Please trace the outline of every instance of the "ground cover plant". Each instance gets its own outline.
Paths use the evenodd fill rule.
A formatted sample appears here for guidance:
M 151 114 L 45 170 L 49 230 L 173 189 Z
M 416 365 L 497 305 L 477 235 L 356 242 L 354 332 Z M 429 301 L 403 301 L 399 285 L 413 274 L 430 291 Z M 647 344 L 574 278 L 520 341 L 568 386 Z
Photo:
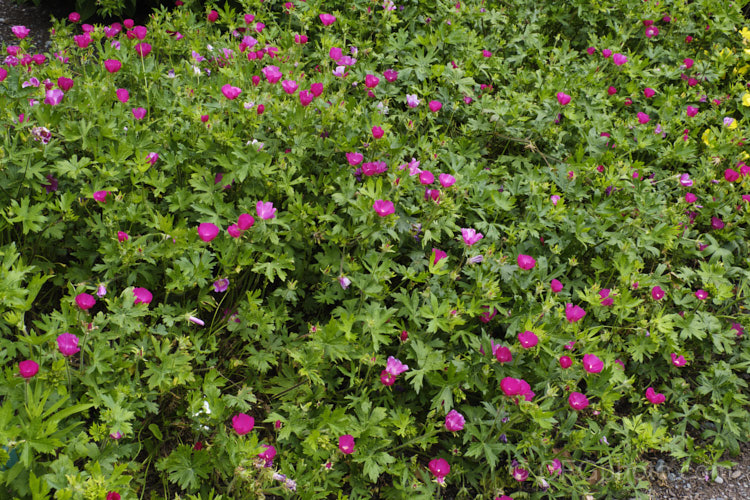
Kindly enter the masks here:
M 19 43 L 4 48 L 0 73 L 0 208 L 0 362 L 0 482 L 11 498 L 101 499 L 170 498 L 570 498 L 643 496 L 647 484 L 638 478 L 644 453 L 659 450 L 689 462 L 720 466 L 749 437 L 747 312 L 749 183 L 746 147 L 749 109 L 750 34 L 737 3 L 573 0 L 569 2 L 307 2 L 182 3 L 156 11 L 144 26 L 127 19 L 107 25 L 86 25 L 75 13 L 57 22 L 49 54 L 30 51 L 24 27 L 13 28 Z

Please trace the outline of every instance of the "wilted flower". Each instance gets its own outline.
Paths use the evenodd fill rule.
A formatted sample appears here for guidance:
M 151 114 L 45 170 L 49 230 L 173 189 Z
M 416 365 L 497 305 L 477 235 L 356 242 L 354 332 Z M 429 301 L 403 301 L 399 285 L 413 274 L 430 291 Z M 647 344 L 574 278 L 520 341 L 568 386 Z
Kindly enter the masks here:
M 515 480 L 519 482 L 523 482 L 524 481 L 528 478 L 529 474 L 529 473 L 526 469 L 518 467 L 515 467 L 513 470 L 512 475 Z

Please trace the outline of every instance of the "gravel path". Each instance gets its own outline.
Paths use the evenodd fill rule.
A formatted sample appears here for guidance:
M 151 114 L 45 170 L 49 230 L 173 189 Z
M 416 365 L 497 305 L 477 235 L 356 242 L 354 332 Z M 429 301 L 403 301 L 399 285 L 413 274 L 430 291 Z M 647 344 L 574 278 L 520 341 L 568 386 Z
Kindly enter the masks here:
M 750 443 L 741 446 L 741 456 L 726 458 L 738 464 L 730 469 L 719 469 L 719 475 L 714 479 L 710 479 L 710 470 L 703 466 L 691 466 L 687 472 L 680 473 L 681 465 L 667 456 L 653 456 L 645 477 L 651 484 L 651 500 L 687 500 L 691 499 L 710 500 L 741 500 L 750 499 Z M 71 9 L 61 1 L 58 7 L 52 9 L 35 7 L 31 4 L 18 5 L 14 0 L 0 0 L 0 46 L 15 45 L 18 41 L 11 31 L 12 26 L 23 25 L 31 30 L 29 36 L 35 49 L 40 52 L 47 52 L 51 16 L 67 17 Z M 5 58 L 3 53 L 0 58 Z

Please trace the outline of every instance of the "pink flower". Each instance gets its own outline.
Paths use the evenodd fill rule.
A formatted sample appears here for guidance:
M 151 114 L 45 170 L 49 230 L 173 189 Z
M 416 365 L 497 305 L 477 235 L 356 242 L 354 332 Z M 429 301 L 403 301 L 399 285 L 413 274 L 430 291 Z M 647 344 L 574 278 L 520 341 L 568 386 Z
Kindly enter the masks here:
M 444 478 L 449 474 L 450 470 L 450 466 L 448 462 L 442 458 L 431 460 L 428 465 L 431 473 L 435 476 L 438 483 L 440 484 L 444 484 Z
M 66 332 L 58 336 L 57 339 L 58 348 L 63 356 L 71 356 L 79 352 L 81 350 L 78 346 L 79 341 L 78 337 L 70 333 Z
M 117 235 L 118 241 L 119 242 L 121 243 L 129 239 L 129 235 L 125 232 L 121 231 L 118 231 Z
M 555 279 L 552 279 L 550 285 L 551 290 L 555 293 L 559 293 L 563 289 L 563 285 L 559 280 Z
M 478 232 L 472 228 L 462 228 L 461 231 L 463 239 L 466 245 L 471 246 L 478 242 L 483 238 L 483 234 Z
M 701 289 L 700 289 L 695 292 L 695 297 L 700 300 L 705 300 L 708 298 L 708 294 L 705 290 Z
M 395 208 L 393 202 L 386 200 L 377 199 L 374 203 L 373 208 L 379 217 L 385 217 L 395 212 Z
M 420 100 L 418 99 L 416 94 L 406 94 L 406 98 L 407 106 L 411 108 L 414 108 L 418 106 L 420 102 Z
M 307 106 L 312 102 L 314 98 L 313 94 L 306 90 L 302 90 L 299 94 L 299 98 L 301 106 Z
M 332 47 L 329 51 L 329 56 L 332 60 L 337 61 L 343 56 L 343 53 L 341 48 L 336 47 Z
M 693 185 L 693 181 L 690 179 L 690 175 L 687 173 L 683 173 L 680 177 L 679 181 L 682 186 L 685 187 L 690 187 Z
M 228 234 L 233 238 L 238 238 L 241 236 L 242 232 L 238 225 L 237 224 L 233 224 L 229 226 L 228 225 L 227 230 Z
M 144 57 L 148 56 L 152 49 L 151 45 L 148 43 L 143 42 L 135 45 L 134 50 L 135 48 L 135 51 L 139 56 Z
M 652 298 L 657 301 L 661 300 L 664 297 L 665 293 L 661 287 L 657 285 L 652 288 L 651 293 Z
M 530 270 L 534 268 L 536 264 L 536 260 L 532 257 L 528 255 L 523 254 L 519 254 L 517 258 L 517 263 L 520 268 L 526 270 Z
M 688 105 L 686 109 L 686 113 L 688 117 L 692 117 L 696 116 L 699 111 L 699 108 L 697 107 L 692 106 Z
M 385 371 L 391 375 L 395 377 L 406 371 L 408 371 L 409 367 L 393 356 L 389 356 L 387 360 Z
M 338 279 L 340 285 L 342 289 L 347 290 L 351 283 L 351 281 L 348 277 L 344 276 L 340 276 Z
M 105 69 L 110 73 L 117 73 L 121 68 L 122 64 L 119 60 L 115 59 L 108 59 L 104 61 L 104 63 Z
M 380 377 L 381 383 L 387 386 L 391 386 L 395 383 L 396 377 L 391 374 L 390 374 L 385 370 L 383 370 Z
M 28 380 L 38 373 L 39 369 L 39 365 L 35 361 L 31 360 L 20 361 L 18 366 L 19 368 L 19 374 L 24 378 Z
M 685 69 L 689 69 L 693 66 L 694 62 L 694 60 L 690 58 L 687 58 L 683 60 L 683 64 L 685 68 Z
M 135 37 L 139 40 L 144 40 L 148 32 L 147 28 L 144 26 L 139 26 L 141 25 L 133 27 L 132 32 Z
M 572 392 L 569 396 L 568 400 L 570 407 L 574 410 L 579 411 L 585 409 L 589 405 L 589 401 L 587 397 L 583 394 L 578 392 Z
M 447 430 L 451 432 L 455 432 L 463 430 L 465 423 L 465 418 L 458 412 L 454 409 L 447 414 L 445 418 L 445 426 Z
M 740 173 L 730 168 L 727 168 L 724 173 L 725 180 L 729 182 L 733 182 L 737 181 L 740 177 Z
M 64 92 L 59 89 L 52 89 L 46 91 L 46 96 L 44 102 L 46 104 L 53 106 L 57 105 L 61 103 L 64 96 Z
M 74 41 L 79 48 L 87 48 L 92 41 L 92 39 L 89 33 L 85 33 L 80 35 L 76 35 L 73 37 Z
M 242 91 L 240 88 L 231 86 L 230 84 L 226 84 L 220 89 L 225 97 L 230 100 L 233 100 L 239 96 Z
M 556 473 L 559 476 L 562 472 L 562 465 L 560 460 L 558 459 L 553 459 L 551 464 L 546 466 L 549 474 L 552 475 Z
M 347 434 L 339 437 L 339 449 L 342 453 L 346 455 L 351 454 L 354 452 L 355 441 L 352 435 Z
M 283 80 L 281 85 L 284 92 L 291 95 L 295 93 L 298 88 L 298 84 L 293 80 Z
M 30 32 L 30 30 L 24 26 L 18 25 L 16 26 L 12 26 L 11 30 L 14 36 L 15 36 L 19 39 L 22 39 L 26 37 Z
M 264 220 L 275 218 L 276 213 L 277 209 L 273 207 L 273 202 L 268 202 L 258 201 L 256 204 L 256 210 L 258 217 Z
M 637 115 L 638 121 L 640 124 L 645 124 L 649 122 L 650 118 L 648 114 L 641 112 L 640 111 Z
M 74 23 L 76 23 L 80 21 L 80 14 L 76 12 L 71 12 L 68 17 L 69 22 Z
M 685 194 L 685 201 L 688 203 L 693 203 L 697 201 L 697 196 L 694 194 L 689 192 Z
M 144 108 L 140 107 L 138 107 L 132 109 L 132 113 L 134 117 L 136 120 L 140 120 L 144 118 L 146 116 L 147 112 Z
M 359 164 L 363 161 L 363 155 L 357 152 L 349 152 L 351 153 L 346 153 L 346 157 L 348 162 L 351 166 L 355 166 Z
M 607 91 L 610 96 L 615 94 L 617 93 L 617 89 L 613 86 L 609 86 L 607 90 Z
M 601 299 L 601 305 L 604 306 L 609 306 L 613 304 L 613 299 L 609 295 L 611 291 L 610 289 L 603 289 L 599 291 L 599 294 Z
M 456 181 L 455 177 L 449 174 L 444 173 L 440 173 L 442 174 L 439 174 L 438 179 L 442 187 L 447 188 L 452 186 Z
M 113 491 L 109 491 L 106 496 L 105 500 L 121 500 L 121 495 L 118 493 Z
M 313 83 L 310 87 L 310 92 L 314 97 L 318 97 L 323 93 L 324 87 L 323 83 L 319 82 L 315 83 Z
M 441 109 L 443 104 L 439 101 L 435 100 L 431 100 L 428 104 L 428 106 L 431 112 L 435 113 Z
M 269 83 L 274 84 L 278 82 L 282 77 L 283 75 L 279 68 L 273 65 L 264 67 L 261 71 L 264 75 Z
M 437 248 L 433 248 L 432 251 L 432 258 L 431 260 L 433 265 L 435 265 L 441 260 L 447 258 L 447 253 Z
M 648 87 L 644 89 L 643 93 L 646 98 L 650 98 L 654 96 L 656 92 L 654 89 Z
M 426 185 L 432 184 L 434 181 L 434 173 L 433 175 L 430 171 L 424 170 L 419 174 L 419 179 L 421 184 Z
M 219 234 L 220 228 L 212 223 L 200 223 L 197 229 L 198 233 L 201 240 L 205 242 L 209 242 L 215 238 Z
M 372 134 L 375 139 L 379 139 L 383 137 L 384 133 L 383 129 L 382 128 L 378 126 L 374 126 L 373 128 L 372 126 Z
M 85 293 L 81 293 L 75 296 L 75 302 L 81 310 L 87 310 L 91 308 L 95 305 L 96 301 L 92 295 Z
M 248 229 L 254 225 L 255 220 L 253 216 L 246 213 L 244 213 L 239 216 L 237 224 L 240 230 L 244 231 Z
M 571 96 L 566 94 L 562 92 L 558 92 L 556 95 L 558 101 L 560 105 L 564 106 L 571 102 Z
M 212 10 L 208 13 L 207 17 L 207 21 L 210 23 L 214 23 L 218 20 L 219 16 L 219 14 L 216 10 Z
M 613 61 L 616 66 L 620 66 L 624 65 L 627 61 L 627 57 L 624 55 L 619 53 L 615 53 L 613 56 Z
M 596 53 L 597 49 L 594 47 L 588 47 L 587 49 L 587 53 L 590 55 L 594 55 Z
M 93 193 L 93 197 L 95 201 L 102 203 L 106 203 L 106 198 L 109 193 L 108 191 L 97 191 Z
M 233 428 L 237 434 L 241 436 L 246 434 L 250 432 L 254 427 L 254 418 L 244 413 L 240 413 L 232 418 L 232 424 Z
M 525 388 L 523 384 L 525 383 L 522 379 L 518 379 L 509 377 L 504 377 L 501 381 L 500 385 L 501 389 L 506 396 L 513 396 L 517 395 L 522 394 Z
M 515 480 L 519 482 L 523 482 L 528 478 L 529 474 L 529 472 L 525 469 L 519 467 L 515 467 L 513 470 L 512 475 Z
M 368 88 L 374 88 L 378 85 L 379 81 L 379 78 L 374 75 L 368 74 L 365 77 L 365 86 Z
M 559 363 L 562 369 L 566 369 L 572 366 L 572 360 L 569 356 L 565 355 L 559 358 Z
M 652 404 L 657 405 L 663 403 L 666 399 L 664 395 L 660 393 L 656 393 L 653 388 L 649 387 L 646 391 L 646 397 Z
M 716 230 L 723 229 L 725 226 L 724 222 L 718 217 L 714 216 L 712 216 L 711 221 L 711 227 Z
M 392 69 L 388 69 L 383 72 L 383 75 L 388 82 L 393 82 L 397 80 L 398 76 L 398 72 Z
M 686 361 L 683 355 L 678 356 L 674 353 L 671 353 L 671 358 L 672 362 L 675 367 L 681 367 L 685 365 Z
M 608 58 L 612 55 L 612 51 L 609 49 L 602 49 L 602 54 L 604 58 Z
M 128 90 L 121 88 L 117 89 L 116 93 L 117 99 L 121 101 L 122 103 L 126 103 L 129 99 L 129 94 Z
M 153 296 L 151 292 L 145 288 L 140 287 L 136 287 L 133 289 L 134 299 L 135 297 L 134 304 L 136 305 L 142 303 L 147 305 L 151 303 Z
M 334 15 L 325 13 L 324 14 L 320 14 L 319 17 L 321 21 L 324 26 L 328 26 L 332 24 L 336 21 L 336 17 Z
M 496 346 L 495 351 L 494 349 L 494 354 L 497 360 L 501 363 L 506 363 L 512 361 L 512 354 L 509 348 L 504 346 Z
M 582 362 L 584 370 L 589 373 L 600 373 L 602 370 L 604 365 L 602 360 L 595 355 L 591 354 L 585 354 L 583 357 L 583 362 Z
M 538 343 L 538 339 L 537 335 L 530 331 L 525 331 L 518 334 L 518 339 L 521 345 L 524 349 L 528 349 L 537 345 Z

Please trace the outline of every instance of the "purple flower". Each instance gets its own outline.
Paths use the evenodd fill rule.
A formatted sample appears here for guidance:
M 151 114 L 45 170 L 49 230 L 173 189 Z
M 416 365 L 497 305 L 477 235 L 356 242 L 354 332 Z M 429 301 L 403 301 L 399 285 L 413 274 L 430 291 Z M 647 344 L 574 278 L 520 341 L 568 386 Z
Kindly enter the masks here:
M 351 281 L 348 277 L 344 276 L 340 276 L 338 279 L 340 285 L 342 289 L 347 290 L 351 283 Z
M 215 292 L 220 293 L 225 292 L 228 288 L 229 284 L 229 280 L 226 278 L 220 278 L 213 283 L 214 290 Z
M 52 90 L 47 90 L 46 95 L 44 102 L 46 104 L 53 106 L 60 104 L 64 96 L 64 92 L 59 89 L 50 89 Z
M 464 428 L 465 422 L 465 418 L 458 412 L 454 409 L 447 414 L 445 418 L 445 426 L 447 430 L 453 432 L 460 431 Z

